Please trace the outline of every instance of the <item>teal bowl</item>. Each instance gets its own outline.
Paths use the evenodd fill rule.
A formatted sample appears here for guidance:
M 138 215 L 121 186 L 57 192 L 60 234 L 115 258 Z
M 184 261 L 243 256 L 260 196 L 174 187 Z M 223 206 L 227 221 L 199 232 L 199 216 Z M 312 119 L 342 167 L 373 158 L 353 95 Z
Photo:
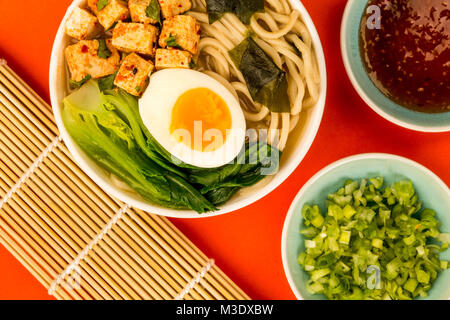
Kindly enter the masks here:
M 396 103 L 383 94 L 372 82 L 367 73 L 360 55 L 359 37 L 361 20 L 368 2 L 368 0 L 348 0 L 344 14 L 341 29 L 341 48 L 344 64 L 348 75 L 354 87 L 363 100 L 376 112 L 381 116 L 390 121 L 398 125 L 412 130 L 426 132 L 443 132 L 450 131 L 450 112 L 432 114 L 414 111 L 401 106 Z
M 324 210 L 324 203 L 328 194 L 333 193 L 341 187 L 349 179 L 355 180 L 370 177 L 383 176 L 387 185 L 405 179 L 411 180 L 424 207 L 435 210 L 442 224 L 440 231 L 446 233 L 450 232 L 450 191 L 446 184 L 430 170 L 411 160 L 388 154 L 363 154 L 343 159 L 325 168 L 308 181 L 298 194 L 290 208 L 284 226 L 282 238 L 282 256 L 285 273 L 292 290 L 298 299 L 313 300 L 322 300 L 327 299 L 322 295 L 311 295 L 306 289 L 306 284 L 309 279 L 308 275 L 297 262 L 298 255 L 305 250 L 303 237 L 300 233 L 302 222 L 301 210 L 305 204 L 317 204 Z M 440 273 L 426 299 L 435 300 L 450 300 L 450 268 Z M 450 260 L 450 249 L 440 254 L 443 260 Z

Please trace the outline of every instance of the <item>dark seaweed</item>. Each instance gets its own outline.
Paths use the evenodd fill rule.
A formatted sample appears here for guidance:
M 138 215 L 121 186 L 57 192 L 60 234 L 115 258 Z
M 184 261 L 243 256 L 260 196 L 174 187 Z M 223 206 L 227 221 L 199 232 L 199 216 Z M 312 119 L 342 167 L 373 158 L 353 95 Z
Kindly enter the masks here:
M 256 101 L 264 105 L 273 112 L 283 113 L 284 112 L 290 112 L 290 103 L 288 95 L 288 85 L 286 73 L 277 66 L 273 61 L 258 45 L 252 38 L 247 38 L 239 45 L 229 52 L 230 56 L 235 64 L 241 71 L 245 79 L 252 98 Z
M 248 25 L 253 14 L 257 12 L 264 12 L 264 0 L 229 0 L 225 1 L 221 0 L 206 0 L 207 5 L 207 9 L 209 17 L 209 21 L 211 24 L 218 20 L 226 13 L 233 13 L 244 23 Z

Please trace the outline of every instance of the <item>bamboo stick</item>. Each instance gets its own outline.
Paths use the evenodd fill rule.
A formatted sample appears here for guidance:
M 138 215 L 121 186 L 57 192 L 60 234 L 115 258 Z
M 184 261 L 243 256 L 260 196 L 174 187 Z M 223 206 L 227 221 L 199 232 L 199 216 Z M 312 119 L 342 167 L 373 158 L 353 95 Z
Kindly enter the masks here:
M 11 111 L 14 111 L 15 115 L 20 117 L 22 122 L 28 121 L 34 125 L 37 129 L 45 135 L 51 140 L 55 135 L 52 131 L 51 133 L 50 130 L 56 131 L 57 130 L 54 123 L 47 119 L 43 121 L 30 112 L 29 106 L 27 106 L 15 97 L 11 92 L 7 91 L 3 84 L 0 81 L 0 101 L 6 102 L 10 102 L 12 105 Z M 1 74 L 0 79 L 1 81 Z
M 33 132 L 17 119 L 11 111 L 7 108 L 2 108 L 0 111 L 0 121 L 8 128 L 13 132 L 16 137 L 25 137 L 28 141 L 27 146 L 30 147 L 33 151 L 38 150 L 37 154 L 39 154 L 45 149 L 48 144 L 48 140 L 44 139 L 38 139 L 43 136 L 38 132 Z M 7 102 L 4 104 L 9 107 L 11 105 Z
M 0 63 L 0 71 L 9 81 L 15 88 L 15 91 L 20 95 L 18 96 L 24 95 L 32 102 L 31 106 L 31 110 L 36 109 L 32 107 L 38 106 L 40 112 L 36 112 L 36 115 L 43 119 L 47 119 L 53 122 L 54 118 L 50 108 L 41 97 L 38 96 L 18 75 L 8 66 Z M 56 134 L 57 131 L 53 132 Z

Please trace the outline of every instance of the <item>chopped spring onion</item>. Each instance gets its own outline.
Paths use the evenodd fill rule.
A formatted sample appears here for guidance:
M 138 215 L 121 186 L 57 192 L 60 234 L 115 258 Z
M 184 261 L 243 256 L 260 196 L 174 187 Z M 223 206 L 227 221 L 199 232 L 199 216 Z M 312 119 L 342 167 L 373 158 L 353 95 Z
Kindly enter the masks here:
M 327 207 L 326 214 L 322 215 L 319 205 L 305 206 L 302 211 L 304 226 L 300 233 L 305 236 L 305 251 L 299 255 L 298 262 L 310 276 L 307 286 L 308 291 L 314 294 L 323 294 L 329 299 L 337 300 L 344 299 L 376 299 L 385 300 L 412 299 L 426 296 L 440 272 L 449 268 L 449 262 L 440 260 L 439 253 L 447 249 L 450 242 L 450 234 L 438 232 L 440 224 L 433 210 L 423 209 L 411 181 L 400 181 L 386 188 L 382 176 L 359 181 L 348 181 L 335 193 L 329 195 L 326 203 Z

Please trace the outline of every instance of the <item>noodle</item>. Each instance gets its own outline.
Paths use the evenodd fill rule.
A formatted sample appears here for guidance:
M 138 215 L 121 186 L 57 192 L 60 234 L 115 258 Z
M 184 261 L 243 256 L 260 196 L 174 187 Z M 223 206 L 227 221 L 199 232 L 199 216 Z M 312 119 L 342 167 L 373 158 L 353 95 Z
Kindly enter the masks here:
M 251 22 L 251 26 L 254 32 L 256 32 L 261 38 L 266 39 L 278 39 L 285 36 L 287 33 L 291 32 L 300 14 L 299 12 L 294 10 L 290 16 L 288 24 L 283 27 L 283 28 L 273 32 L 269 32 L 264 29 L 258 22 L 258 18 L 262 18 L 267 21 L 268 18 L 275 22 L 271 16 L 267 13 L 261 14 L 262 13 L 257 13 L 252 17 Z
M 203 33 L 199 46 L 199 56 L 198 63 L 200 70 L 213 77 L 226 86 L 234 96 L 239 98 L 245 117 L 251 128 L 256 129 L 268 129 L 267 141 L 282 150 L 287 146 L 290 133 L 295 129 L 300 121 L 302 111 L 315 105 L 319 99 L 320 91 L 320 77 L 312 43 L 311 35 L 303 22 L 298 11 L 292 9 L 288 0 L 265 0 L 265 13 L 256 13 L 252 18 L 249 26 L 245 26 L 236 15 L 228 13 L 212 24 L 209 23 L 205 0 L 193 0 L 193 8 L 188 14 L 196 18 L 201 24 Z M 273 60 L 276 65 L 287 72 L 288 88 L 288 94 L 291 105 L 291 113 L 279 113 L 271 112 L 267 107 L 255 102 L 249 92 L 244 77 L 238 68 L 233 63 L 228 53 L 246 38 L 251 33 L 255 41 Z
M 239 96 L 238 96 L 237 92 L 233 86 L 229 81 L 219 74 L 209 70 L 205 70 L 204 73 L 210 76 L 218 81 L 228 89 L 233 95 L 237 100 L 239 100 Z

